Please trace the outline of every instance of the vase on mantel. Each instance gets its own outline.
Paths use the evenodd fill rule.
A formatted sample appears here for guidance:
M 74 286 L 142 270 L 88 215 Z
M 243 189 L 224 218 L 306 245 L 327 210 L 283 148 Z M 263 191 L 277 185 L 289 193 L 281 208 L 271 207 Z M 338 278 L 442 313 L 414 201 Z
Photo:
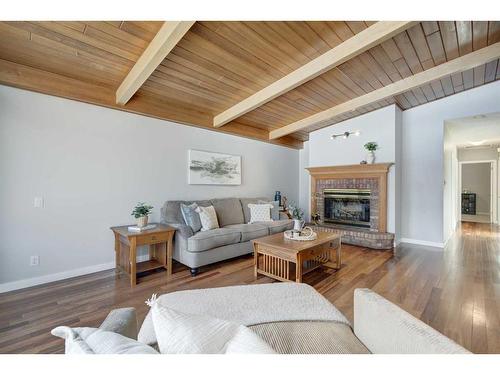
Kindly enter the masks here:
M 370 151 L 368 154 L 367 159 L 368 164 L 373 164 L 375 161 L 375 153 L 374 151 Z

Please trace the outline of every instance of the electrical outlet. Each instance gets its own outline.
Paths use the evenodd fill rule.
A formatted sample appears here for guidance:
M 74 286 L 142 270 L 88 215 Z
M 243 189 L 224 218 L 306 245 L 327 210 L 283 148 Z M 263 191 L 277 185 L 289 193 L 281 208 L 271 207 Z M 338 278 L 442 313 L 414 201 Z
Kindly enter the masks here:
M 30 257 L 30 266 L 38 266 L 39 264 L 39 260 L 40 260 L 38 255 L 34 255 Z
M 37 208 L 44 208 L 44 201 L 43 197 L 35 197 L 34 200 L 34 207 Z

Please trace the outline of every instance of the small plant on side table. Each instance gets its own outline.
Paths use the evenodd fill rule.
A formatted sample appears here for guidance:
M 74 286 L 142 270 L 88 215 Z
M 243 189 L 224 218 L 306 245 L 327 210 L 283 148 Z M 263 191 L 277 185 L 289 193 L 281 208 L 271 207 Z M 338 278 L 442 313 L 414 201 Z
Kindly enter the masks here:
M 145 227 L 148 223 L 148 216 L 151 212 L 153 208 L 153 206 L 147 205 L 144 203 L 138 203 L 133 210 L 131 215 L 135 217 L 137 220 L 137 226 L 140 228 Z
M 368 152 L 369 150 L 368 159 L 367 157 L 368 161 L 369 164 L 373 164 L 375 160 L 375 152 L 379 147 L 377 143 L 375 142 L 369 142 L 365 144 L 364 147 Z

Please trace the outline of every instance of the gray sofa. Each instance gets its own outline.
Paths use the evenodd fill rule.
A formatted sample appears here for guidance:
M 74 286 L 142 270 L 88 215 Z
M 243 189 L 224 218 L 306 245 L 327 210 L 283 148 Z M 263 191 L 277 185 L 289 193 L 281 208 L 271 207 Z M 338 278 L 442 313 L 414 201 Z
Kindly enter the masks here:
M 253 251 L 251 240 L 287 230 L 293 228 L 293 222 L 288 219 L 275 220 L 271 222 L 263 222 L 248 224 L 250 220 L 250 211 L 247 204 L 271 200 L 267 198 L 224 198 L 217 199 L 194 201 L 166 201 L 161 210 L 161 222 L 177 229 L 174 239 L 174 247 L 173 258 L 191 269 L 191 273 L 194 277 L 198 272 L 198 267 L 250 253 Z M 216 211 L 220 228 L 207 231 L 194 232 L 184 221 L 180 207 L 182 203 L 188 205 L 195 203 L 203 207 L 213 205 Z

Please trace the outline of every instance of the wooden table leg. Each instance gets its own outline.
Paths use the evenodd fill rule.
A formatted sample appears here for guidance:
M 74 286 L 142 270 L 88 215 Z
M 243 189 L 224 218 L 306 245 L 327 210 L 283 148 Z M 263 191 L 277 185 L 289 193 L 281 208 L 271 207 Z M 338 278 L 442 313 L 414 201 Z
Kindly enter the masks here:
M 136 238 L 134 237 L 130 239 L 130 255 L 129 259 L 130 265 L 130 279 L 131 287 L 134 287 L 136 284 Z
M 170 277 L 172 274 L 172 264 L 173 244 L 173 231 L 169 236 L 166 246 L 166 252 L 167 272 L 167 277 Z
M 254 277 L 257 278 L 258 274 L 258 246 L 257 244 L 253 244 L 254 250 Z
M 301 257 L 299 252 L 299 254 L 297 254 L 296 265 L 296 282 L 298 283 L 302 283 L 302 275 L 303 269 L 302 264 L 303 262 Z
M 342 246 L 340 241 L 339 239 L 339 244 L 336 250 L 336 268 L 337 270 L 341 268 L 341 262 L 342 264 L 341 255 L 341 248 Z
M 119 234 L 115 233 L 115 272 L 119 272 L 120 268 L 120 261 L 121 257 L 120 250 L 120 239 Z

